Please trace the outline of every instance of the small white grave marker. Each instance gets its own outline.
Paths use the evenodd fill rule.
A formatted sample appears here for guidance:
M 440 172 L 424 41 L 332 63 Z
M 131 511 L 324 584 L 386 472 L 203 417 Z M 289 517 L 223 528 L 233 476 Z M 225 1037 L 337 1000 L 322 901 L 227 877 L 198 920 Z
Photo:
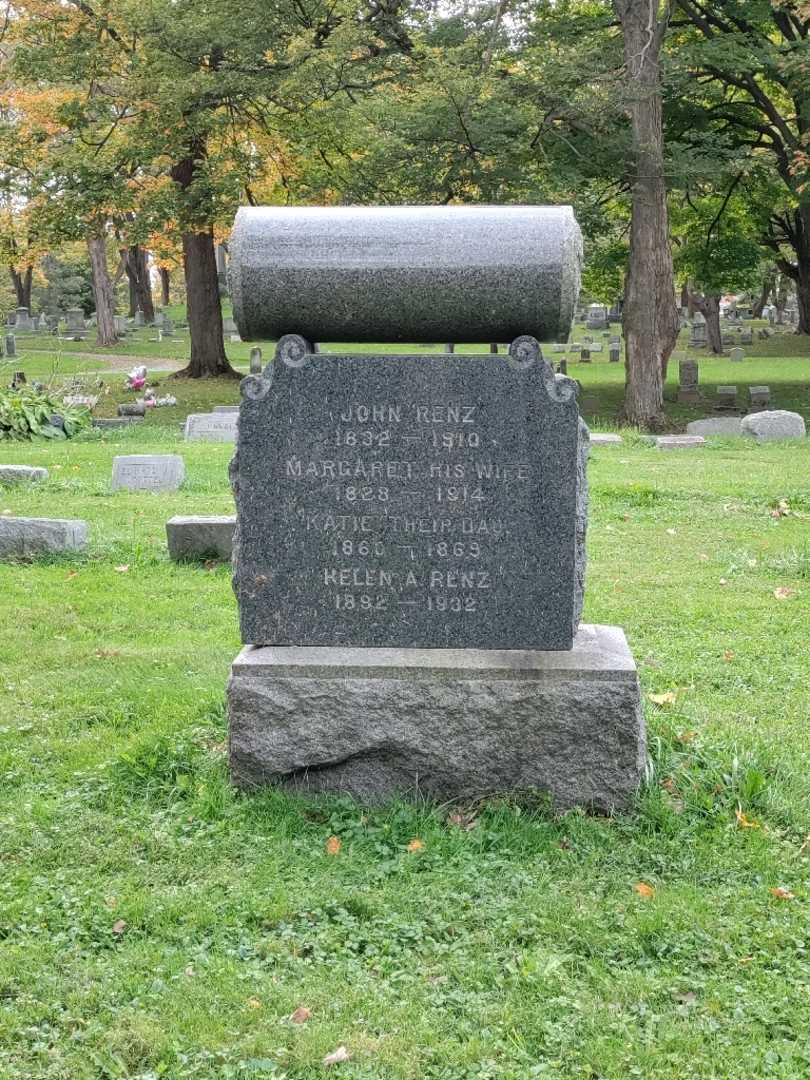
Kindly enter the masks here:
M 127 455 L 117 456 L 113 458 L 112 486 L 113 490 L 119 489 L 159 491 L 173 491 L 179 488 L 185 476 L 184 460 L 178 455 L 147 455 Z

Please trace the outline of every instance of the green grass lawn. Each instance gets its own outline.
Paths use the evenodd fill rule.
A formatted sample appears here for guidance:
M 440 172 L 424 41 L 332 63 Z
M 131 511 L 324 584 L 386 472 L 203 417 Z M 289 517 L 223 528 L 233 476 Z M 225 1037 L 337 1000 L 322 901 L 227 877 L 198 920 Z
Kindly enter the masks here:
M 324 1076 L 323 1057 L 343 1044 L 352 1056 L 334 1075 L 381 1080 L 712 1078 L 810 1077 L 808 1026 L 810 871 L 810 661 L 807 645 L 810 587 L 810 446 L 713 442 L 702 450 L 670 455 L 636 442 L 593 450 L 589 580 L 585 619 L 624 625 L 642 675 L 649 731 L 650 775 L 634 813 L 612 821 L 574 813 L 556 821 L 542 809 L 501 800 L 473 808 L 389 806 L 368 811 L 338 799 L 233 794 L 226 775 L 224 697 L 228 666 L 240 646 L 228 566 L 174 566 L 166 557 L 164 522 L 175 513 L 223 513 L 233 507 L 227 480 L 228 446 L 181 443 L 178 431 L 146 427 L 57 445 L 2 445 L 1 460 L 49 465 L 50 480 L 34 488 L 0 490 L 0 513 L 85 517 L 93 529 L 89 553 L 27 565 L 0 564 L 0 737 L 3 875 L 0 879 L 0 1076 L 14 1078 L 311 1078 Z M 183 452 L 189 480 L 175 495 L 109 491 L 112 456 L 141 449 Z M 299 1006 L 312 1011 L 303 1025 L 288 1020 Z M 337 856 L 325 850 L 332 835 L 342 840 Z
M 229 788 L 225 760 L 224 685 L 239 642 L 228 566 L 172 565 L 166 555 L 164 522 L 175 513 L 229 513 L 228 446 L 181 442 L 178 408 L 126 432 L 97 433 L 68 443 L 1 444 L 0 461 L 48 465 L 49 481 L 29 489 L 0 489 L 0 513 L 87 518 L 92 528 L 88 554 L 22 565 L 0 564 L 0 823 L 0 1077 L 74 1080 L 341 1076 L 358 1080 L 625 1080 L 629 1078 L 738 1080 L 809 1077 L 810 901 L 810 446 L 715 440 L 699 451 L 664 453 L 635 440 L 593 449 L 586 620 L 623 625 L 640 668 L 649 731 L 650 773 L 633 814 L 611 820 L 573 813 L 556 820 L 542 807 L 499 800 L 470 808 L 394 805 L 368 810 L 339 799 L 301 799 L 273 791 L 242 797 Z M 176 494 L 109 492 L 112 457 L 141 450 L 183 453 L 188 481 Z M 806 359 L 702 360 L 707 379 L 770 381 L 777 405 L 807 401 Z M 589 416 L 610 418 L 622 373 L 602 362 L 576 368 Z M 177 384 L 185 406 L 236 400 L 237 386 Z M 351 1059 L 328 1070 L 321 1060 L 342 1045 Z M 304 1024 L 288 1019 L 299 1006 L 312 1011 Z M 333 835 L 342 841 L 337 856 L 326 851 Z

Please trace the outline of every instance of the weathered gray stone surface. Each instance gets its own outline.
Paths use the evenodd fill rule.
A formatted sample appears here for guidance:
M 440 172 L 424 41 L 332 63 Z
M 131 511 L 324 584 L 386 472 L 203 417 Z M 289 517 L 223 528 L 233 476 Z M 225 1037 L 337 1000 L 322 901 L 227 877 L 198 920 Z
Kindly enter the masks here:
M 7 485 L 37 482 L 48 478 L 48 470 L 43 467 L 35 467 L 23 465 L 0 464 L 0 485 Z
M 741 422 L 742 433 L 755 437 L 758 441 L 766 441 L 797 438 L 802 438 L 806 436 L 806 428 L 804 420 L 800 414 L 785 410 L 773 410 L 753 413 L 744 417 Z
M 725 435 L 738 436 L 742 434 L 740 417 L 711 417 L 688 422 L 686 429 L 688 435 L 699 436 Z
M 406 342 L 507 342 L 527 333 L 543 341 L 563 340 L 568 334 L 579 288 L 582 245 L 580 231 L 570 207 L 504 206 L 391 206 L 383 207 L 267 207 L 239 209 L 231 237 L 229 276 L 236 320 L 242 340 L 276 339 L 287 334 L 299 334 L 311 341 Z
M 170 558 L 176 561 L 216 558 L 230 561 L 232 553 L 233 538 L 236 522 L 235 516 L 174 516 L 166 524 L 168 549 Z
M 344 792 L 371 801 L 398 794 L 446 799 L 535 790 L 548 792 L 557 811 L 581 804 L 608 812 L 629 806 L 640 781 L 645 763 L 645 737 L 636 669 L 622 631 L 616 627 L 581 626 L 571 652 L 311 648 L 244 648 L 233 664 L 228 690 L 230 768 L 235 782 L 246 789 L 269 781 L 301 790 Z
M 235 573 L 243 642 L 254 644 L 507 648 L 570 649 L 581 606 L 585 561 L 587 429 L 579 418 L 574 381 L 554 374 L 532 338 L 522 338 L 504 355 L 381 356 L 307 353 L 299 340 L 282 339 L 266 376 L 244 379 L 237 454 L 231 467 L 238 514 Z
M 590 432 L 590 441 L 591 445 L 601 445 L 622 444 L 623 440 L 622 436 L 616 433 L 600 433 Z
M 239 410 L 239 405 L 218 405 L 213 408 L 213 413 L 234 413 L 238 414 Z
M 0 557 L 9 558 L 26 558 L 44 555 L 83 550 L 87 546 L 88 526 L 85 521 L 73 519 L 55 519 L 0 516 Z
M 185 439 L 190 441 L 235 442 L 238 428 L 239 412 L 238 407 L 235 412 L 226 412 L 220 411 L 202 414 L 188 414 L 186 421 L 184 435 Z
M 116 429 L 126 428 L 143 421 L 144 416 L 120 416 L 115 418 L 93 418 L 91 423 L 94 428 L 102 428 Z
M 145 455 L 124 455 L 113 457 L 112 489 L 119 489 L 161 491 L 174 491 L 182 484 L 185 474 L 185 469 L 182 457 L 174 455 L 143 454 Z
M 658 436 L 655 441 L 657 447 L 664 450 L 687 449 L 696 448 L 705 445 L 705 439 L 699 435 L 687 434 L 689 435 L 678 435 Z

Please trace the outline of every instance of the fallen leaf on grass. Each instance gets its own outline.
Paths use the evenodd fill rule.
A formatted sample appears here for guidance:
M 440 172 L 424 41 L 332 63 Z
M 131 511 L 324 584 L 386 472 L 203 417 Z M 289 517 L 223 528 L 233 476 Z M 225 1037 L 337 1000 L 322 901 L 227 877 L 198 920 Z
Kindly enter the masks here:
M 751 828 L 756 829 L 760 828 L 759 823 L 752 819 L 747 818 L 747 817 L 740 807 L 738 806 L 735 812 L 735 816 L 739 828 Z
M 735 653 L 731 650 L 726 649 L 723 653 L 723 660 L 726 662 L 730 662 L 735 658 Z
M 456 811 L 448 815 L 447 822 L 449 825 L 457 827 L 465 831 L 469 831 L 476 827 L 477 823 L 477 818 L 471 813 L 465 813 L 460 811 Z
M 257 1010 L 262 1008 L 262 1003 L 257 997 L 251 997 L 247 1000 L 247 1004 L 250 1009 Z
M 297 1024 L 305 1024 L 311 1017 L 312 1013 L 310 1009 L 300 1005 L 291 1015 L 289 1018 L 290 1022 Z
M 668 535 L 674 536 L 678 534 L 677 533 L 676 529 L 672 528 L 668 528 L 666 531 Z
M 423 841 L 419 838 L 415 837 L 408 843 L 407 848 L 407 852 L 415 852 L 424 849 L 425 845 Z
M 112 931 L 114 935 L 120 936 L 123 934 L 127 926 L 126 920 L 120 919 L 113 924 Z
M 325 850 L 327 855 L 334 856 L 339 854 L 342 846 L 342 842 L 338 837 L 333 835 L 326 841 Z
M 690 1006 L 696 1003 L 697 995 L 692 991 L 686 991 L 673 994 L 674 1000 L 680 1004 L 686 1006 Z
M 796 591 L 797 590 L 782 586 L 775 589 L 773 594 L 776 599 L 781 600 L 786 600 L 796 596 Z
M 351 1056 L 345 1046 L 339 1046 L 337 1049 L 323 1058 L 322 1065 L 329 1067 L 333 1065 L 349 1061 Z
M 798 851 L 798 855 L 802 855 L 810 846 L 810 834 L 805 839 Z
M 655 888 L 646 883 L 642 882 L 638 882 L 633 887 L 634 891 L 641 897 L 644 899 L 651 899 L 655 897 Z
M 67 574 L 66 579 L 66 580 L 70 580 L 75 577 L 78 576 L 78 572 L 74 570 L 72 570 Z
M 697 733 L 691 730 L 689 730 L 678 734 L 676 737 L 677 741 L 683 744 L 690 742 L 696 737 Z
M 795 899 L 795 893 L 784 887 L 774 887 L 769 890 L 774 897 L 780 900 L 791 900 Z
M 129 564 L 122 564 L 114 568 L 115 572 L 120 573 L 125 573 L 129 572 L 130 568 Z
M 97 649 L 95 653 L 96 658 L 103 659 L 120 656 L 120 650 Z
M 720 578 L 719 581 L 720 586 L 724 586 L 728 585 L 728 580 L 725 578 Z
M 700 553 L 698 556 L 699 560 L 705 562 L 709 561 L 709 555 L 705 553 Z
M 669 691 L 659 694 L 649 693 L 648 696 L 649 700 L 658 705 L 661 706 L 674 703 L 676 699 L 676 695 L 674 691 Z

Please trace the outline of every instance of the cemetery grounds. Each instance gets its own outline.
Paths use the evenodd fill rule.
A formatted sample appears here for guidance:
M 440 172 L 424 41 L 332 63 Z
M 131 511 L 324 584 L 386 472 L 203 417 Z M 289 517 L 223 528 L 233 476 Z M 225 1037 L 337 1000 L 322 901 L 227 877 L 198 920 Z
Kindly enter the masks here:
M 227 474 L 231 445 L 182 441 L 184 414 L 238 401 L 236 381 L 166 382 L 168 370 L 154 370 L 162 391 L 177 394 L 178 407 L 156 410 L 132 431 L 97 431 L 67 443 L 0 444 L 3 462 L 48 466 L 50 479 L 30 488 L 0 489 L 0 513 L 86 518 L 91 530 L 88 554 L 0 568 L 0 757 L 3 777 L 0 900 L 0 1076 L 13 1078 L 312 1078 L 330 1074 L 360 1080 L 474 1080 L 810 1077 L 810 783 L 810 446 L 713 438 L 700 450 L 661 452 L 627 431 L 623 445 L 594 447 L 590 462 L 591 506 L 585 621 L 623 626 L 640 669 L 648 728 L 650 767 L 635 813 L 611 819 L 575 813 L 556 819 L 542 803 L 499 799 L 467 806 L 391 805 L 370 810 L 336 798 L 302 799 L 271 790 L 244 797 L 230 789 L 226 769 L 224 682 L 239 645 L 229 566 L 171 564 L 166 554 L 165 521 L 173 515 L 232 513 Z M 698 355 L 702 385 L 767 383 L 775 406 L 810 415 L 808 344 L 783 334 L 750 347 L 743 365 Z M 33 378 L 84 372 L 111 387 L 96 413 L 113 416 L 125 375 L 87 341 L 35 350 L 33 337 L 12 365 Z M 140 452 L 182 453 L 188 479 L 176 494 L 109 491 L 113 455 Z M 568 370 L 583 383 L 580 407 L 593 430 L 609 430 L 621 399 L 623 370 L 602 355 Z M 144 335 L 115 349 L 135 362 L 180 357 L 187 343 L 150 343 Z M 708 410 L 674 404 L 680 350 L 670 362 L 667 411 L 675 430 Z M 231 358 L 245 371 L 249 346 L 234 343 Z M 342 1046 L 348 1059 L 329 1067 L 323 1060 Z

